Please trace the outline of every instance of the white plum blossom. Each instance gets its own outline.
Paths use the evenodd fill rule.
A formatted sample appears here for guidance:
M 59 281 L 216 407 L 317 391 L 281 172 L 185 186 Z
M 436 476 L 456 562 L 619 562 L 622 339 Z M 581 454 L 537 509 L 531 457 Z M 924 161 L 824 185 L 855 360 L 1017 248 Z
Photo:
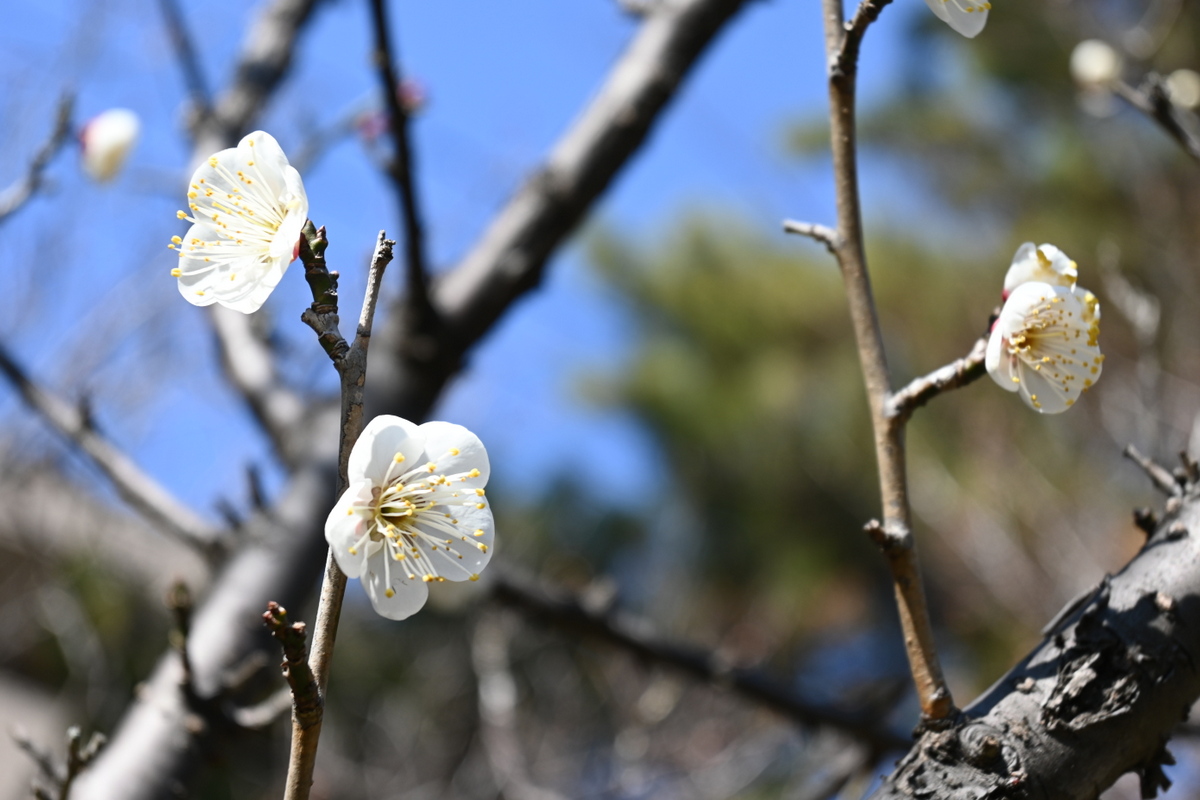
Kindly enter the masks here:
M 945 22 L 958 33 L 968 38 L 973 38 L 979 34 L 985 26 L 991 3 L 986 1 L 974 0 L 925 0 L 928 6 L 938 18 Z
M 178 217 L 194 223 L 183 237 L 173 237 L 171 247 L 179 252 L 179 265 L 171 271 L 184 298 L 194 305 L 205 306 L 215 303 L 243 313 L 252 313 L 262 306 L 298 253 L 299 239 L 308 214 L 308 199 L 299 174 L 272 136 L 259 130 L 244 137 L 235 148 L 225 149 L 208 158 L 195 172 L 188 186 L 189 212 L 178 211 Z
M 1009 295 L 991 332 L 986 353 L 986 367 L 992 378 L 1008 391 L 1019 391 L 1026 404 L 1040 413 L 1061 413 L 1074 404 L 1082 392 L 1091 387 L 1100 375 L 1104 358 L 1098 346 L 1100 310 L 1096 296 L 1084 289 L 1036 281 L 1021 283 Z
M 476 435 L 460 425 L 435 421 L 418 425 L 396 416 L 384 415 L 371 420 L 351 450 L 348 467 L 348 487 L 329 514 L 325 528 L 326 538 L 340 568 L 351 578 L 360 578 L 376 612 L 389 619 L 407 619 L 426 603 L 429 582 L 474 580 L 490 559 L 494 535 L 493 515 L 484 494 L 490 470 L 486 450 Z
M 1123 67 L 1123 58 L 1112 46 L 1101 40 L 1095 39 L 1087 39 L 1078 43 L 1073 50 L 1069 62 L 1070 73 L 1077 84 L 1086 89 L 1107 89 L 1119 80 Z
M 1027 242 L 1018 247 L 1004 281 L 1003 297 L 1007 298 L 1014 289 L 1023 283 L 1036 281 L 1055 285 L 1071 287 L 1075 285 L 1078 275 L 1077 264 L 1054 245 L 1048 244 L 1036 246 L 1031 242 Z
M 84 124 L 79 134 L 83 170 L 96 182 L 108 182 L 118 174 L 137 140 L 140 132 L 140 121 L 137 114 L 128 109 L 116 108 L 102 112 Z

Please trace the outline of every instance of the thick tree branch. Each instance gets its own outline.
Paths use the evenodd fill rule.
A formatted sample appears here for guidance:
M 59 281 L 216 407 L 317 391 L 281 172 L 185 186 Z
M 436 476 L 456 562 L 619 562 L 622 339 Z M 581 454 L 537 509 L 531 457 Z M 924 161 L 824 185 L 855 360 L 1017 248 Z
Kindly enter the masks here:
M 54 127 L 50 135 L 35 154 L 24 176 L 15 182 L 0 193 L 0 225 L 24 206 L 38 191 L 42 186 L 44 172 L 56 153 L 70 140 L 71 120 L 75 98 L 69 93 L 61 97 L 56 110 Z
M 954 706 L 937 657 L 913 534 L 905 455 L 903 417 L 888 415 L 891 388 L 883 341 L 867 267 L 857 175 L 856 110 L 857 59 L 862 39 L 870 23 L 891 0 L 863 0 L 850 24 L 843 24 L 843 0 L 823 0 L 829 75 L 830 127 L 837 212 L 837 227 L 834 251 L 846 285 L 850 315 L 870 406 L 883 510 L 883 523 L 867 527 L 887 555 L 910 666 L 925 720 L 942 720 L 953 713 Z
M 664 5 L 648 16 L 597 94 L 551 152 L 546 161 L 498 214 L 476 245 L 453 271 L 434 285 L 433 299 L 442 323 L 436 350 L 428 355 L 404 352 L 405 330 L 393 323 L 385 333 L 391 350 L 400 354 L 401 369 L 373 378 L 373 386 L 391 403 L 431 405 L 447 379 L 458 371 L 463 356 L 517 300 L 540 282 L 546 263 L 645 140 L 682 83 L 726 23 L 746 4 L 747 0 L 682 0 Z
M 879 754 L 909 746 L 910 738 L 895 735 L 883 725 L 877 708 L 863 714 L 813 703 L 778 685 L 754 670 L 734 667 L 702 649 L 670 644 L 648 633 L 643 625 L 632 625 L 607 613 L 590 610 L 573 598 L 554 596 L 508 576 L 501 576 L 492 586 L 492 596 L 498 601 L 514 608 L 530 619 L 575 633 L 593 637 L 626 651 L 643 661 L 676 669 L 694 678 L 714 685 L 727 687 L 744 698 L 805 726 L 826 726 L 849 733 Z
M 924 797 L 934 800 L 988 796 L 1065 800 L 1094 798 L 1126 771 L 1141 775 L 1143 796 L 1152 797 L 1163 784 L 1161 767 L 1170 757 L 1164 746 L 1200 693 L 1200 500 L 1196 484 L 1189 481 L 1183 501 L 1176 501 L 1135 559 L 1050 625 L 1041 644 L 964 711 L 963 717 L 946 730 L 926 732 L 878 792 L 876 798 Z
M 18 392 L 29 407 L 35 411 L 61 435 L 86 455 L 94 466 L 106 476 L 123 499 L 158 529 L 209 555 L 215 555 L 224 547 L 215 529 L 207 524 L 95 430 L 87 416 L 77 408 L 55 396 L 34 382 L 6 349 L 0 347 L 0 370 Z

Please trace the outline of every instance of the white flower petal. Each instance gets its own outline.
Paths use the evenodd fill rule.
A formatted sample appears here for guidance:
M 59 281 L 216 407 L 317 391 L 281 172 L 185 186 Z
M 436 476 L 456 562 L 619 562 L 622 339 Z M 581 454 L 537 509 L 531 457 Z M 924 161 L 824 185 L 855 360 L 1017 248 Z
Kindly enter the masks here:
M 1070 287 L 1074 285 L 1077 279 L 1077 265 L 1054 245 L 1046 244 L 1036 246 L 1031 242 L 1026 242 L 1019 247 L 1006 274 L 1004 284 L 1004 296 L 1006 297 L 1019 285 L 1029 282 L 1039 282 Z
M 351 482 L 365 479 L 374 482 L 377 486 L 382 485 L 389 473 L 394 478 L 423 463 L 423 440 L 418 433 L 418 426 L 400 417 L 391 415 L 381 415 L 374 418 L 364 429 L 352 449 L 348 462 L 348 478 Z M 398 454 L 404 457 L 400 462 L 395 461 Z
M 423 607 L 428 597 L 428 588 L 425 582 L 419 577 L 412 579 L 407 578 L 402 563 L 392 561 L 385 569 L 386 554 L 382 553 L 371 559 L 362 578 L 363 586 L 376 612 L 388 619 L 403 620 L 413 615 Z
M 1006 351 L 1007 343 L 999 326 L 994 326 L 988 342 L 985 358 L 985 365 L 988 372 L 995 382 L 1007 391 L 1016 392 L 1019 388 L 1019 380 L 1014 380 L 1012 359 Z
M 194 171 L 188 193 L 190 216 L 179 213 L 195 223 L 185 239 L 174 239 L 171 247 L 180 251 L 180 264 L 172 273 L 181 280 L 180 290 L 185 298 L 197 305 L 220 304 L 246 314 L 258 310 L 278 284 L 295 256 L 308 211 L 307 197 L 298 172 L 289 165 L 276 140 L 261 130 L 244 137 L 237 146 L 215 153 Z M 202 269 L 212 274 L 203 282 L 195 274 Z
M 486 450 L 477 436 L 463 426 L 447 422 L 431 421 L 421 425 L 419 429 L 424 438 L 426 454 L 429 460 L 437 465 L 437 473 L 450 474 L 469 472 L 473 469 L 479 469 L 480 475 L 467 484 L 472 487 L 485 487 L 490 475 L 490 465 Z
M 989 344 L 988 363 L 990 373 L 1001 385 L 1005 361 L 1011 376 L 1015 374 L 1022 399 L 1032 408 L 1042 413 L 1060 413 L 1070 407 L 1099 378 L 1103 360 L 1098 344 L 1099 326 L 1099 303 L 1085 290 L 1034 282 L 1020 284 L 1008 298 L 995 325 Z M 1000 345 L 992 344 L 1000 336 Z
M 945 22 L 958 33 L 968 38 L 973 38 L 981 32 L 986 24 L 988 12 L 991 6 L 991 2 L 976 2 L 972 0 L 925 0 L 928 6 L 938 18 Z
M 363 541 L 371 515 L 372 484 L 366 480 L 350 485 L 337 502 L 327 518 L 325 526 L 325 537 L 339 566 L 348 577 L 355 578 L 360 576 L 371 548 Z

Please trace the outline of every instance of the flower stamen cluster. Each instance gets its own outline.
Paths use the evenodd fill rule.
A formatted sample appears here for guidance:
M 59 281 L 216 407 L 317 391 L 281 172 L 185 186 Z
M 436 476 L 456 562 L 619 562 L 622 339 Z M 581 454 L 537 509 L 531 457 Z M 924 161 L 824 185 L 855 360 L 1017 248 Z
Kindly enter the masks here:
M 380 615 L 400 620 L 418 611 L 426 600 L 428 584 L 446 581 L 475 581 L 491 556 L 494 524 L 485 489 L 489 468 L 486 452 L 476 436 L 460 426 L 434 421 L 419 426 L 395 416 L 380 416 L 369 424 L 352 450 L 348 470 L 349 486 L 326 521 L 326 535 L 338 564 L 349 577 L 361 577 L 368 595 Z
M 991 332 L 986 355 L 986 365 L 990 375 L 1005 389 L 1020 393 L 1027 405 L 1042 413 L 1060 413 L 1073 405 L 1081 394 L 1092 386 L 1099 377 L 1104 359 L 1098 344 L 1100 312 L 1099 303 L 1095 295 L 1075 284 L 1077 265 L 1052 245 L 1035 246 L 1028 242 L 1018 250 L 1005 282 L 1006 302 Z

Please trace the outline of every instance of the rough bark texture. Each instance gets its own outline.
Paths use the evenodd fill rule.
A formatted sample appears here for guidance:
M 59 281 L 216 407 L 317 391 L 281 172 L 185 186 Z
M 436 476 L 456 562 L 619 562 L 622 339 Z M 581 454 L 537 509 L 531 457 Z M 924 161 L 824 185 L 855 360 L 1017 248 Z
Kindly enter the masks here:
M 1165 516 L 1139 554 L 1117 574 L 1108 578 L 1047 627 L 1045 640 L 944 730 L 927 730 L 874 797 L 943 800 L 966 798 L 1094 798 L 1123 774 L 1134 770 L 1141 777 L 1143 797 L 1169 785 L 1160 767 L 1173 762 L 1164 745 L 1200 692 L 1200 489 L 1190 484 L 1183 496 L 1170 498 Z

